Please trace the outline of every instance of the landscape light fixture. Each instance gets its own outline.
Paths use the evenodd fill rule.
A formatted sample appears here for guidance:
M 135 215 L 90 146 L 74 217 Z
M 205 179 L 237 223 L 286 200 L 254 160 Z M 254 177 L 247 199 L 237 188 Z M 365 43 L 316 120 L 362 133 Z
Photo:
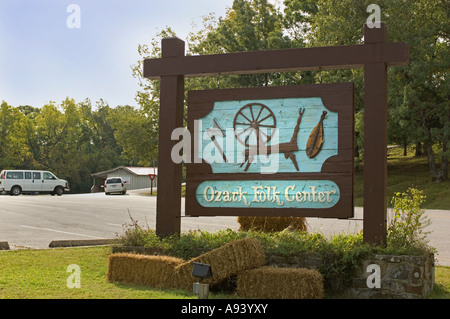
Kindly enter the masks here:
M 212 272 L 211 267 L 209 264 L 198 263 L 194 262 L 193 264 L 193 268 L 192 275 L 195 277 L 199 278 L 199 282 L 194 283 L 193 288 L 193 292 L 197 294 L 198 294 L 198 299 L 206 299 L 208 298 L 209 290 L 209 285 L 207 284 L 202 284 L 201 281 L 206 278 L 208 278 L 212 276 Z
M 193 265 L 193 270 L 192 275 L 199 278 L 199 282 L 200 282 L 204 279 L 212 276 L 212 272 L 211 267 L 209 264 L 198 263 L 194 262 Z

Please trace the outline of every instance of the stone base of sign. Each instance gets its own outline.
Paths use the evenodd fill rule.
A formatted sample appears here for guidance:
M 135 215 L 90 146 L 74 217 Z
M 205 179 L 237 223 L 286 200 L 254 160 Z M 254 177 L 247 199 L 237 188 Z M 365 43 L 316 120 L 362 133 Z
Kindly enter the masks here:
M 336 297 L 342 298 L 357 299 L 418 299 L 425 298 L 432 292 L 435 278 L 434 254 L 429 256 L 411 256 L 375 255 L 364 259 L 354 275 L 352 285 Z M 323 261 L 319 254 L 311 253 L 304 253 L 288 256 L 283 256 L 271 254 L 266 252 L 266 264 L 281 267 L 308 268 L 317 269 L 322 265 Z M 372 278 L 377 275 L 371 269 L 370 265 L 377 265 L 379 270 L 379 284 L 380 288 L 368 288 L 368 280 L 372 283 Z

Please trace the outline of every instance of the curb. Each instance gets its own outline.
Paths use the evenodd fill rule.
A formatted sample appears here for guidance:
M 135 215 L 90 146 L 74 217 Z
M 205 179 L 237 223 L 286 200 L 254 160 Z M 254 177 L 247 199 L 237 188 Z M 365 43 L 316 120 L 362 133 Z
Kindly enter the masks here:
M 0 242 L 0 250 L 10 250 L 10 248 L 8 242 Z
M 89 246 L 102 245 L 108 245 L 117 243 L 120 241 L 117 239 L 94 239 L 90 240 L 63 240 L 51 241 L 49 245 L 50 248 L 65 247 Z

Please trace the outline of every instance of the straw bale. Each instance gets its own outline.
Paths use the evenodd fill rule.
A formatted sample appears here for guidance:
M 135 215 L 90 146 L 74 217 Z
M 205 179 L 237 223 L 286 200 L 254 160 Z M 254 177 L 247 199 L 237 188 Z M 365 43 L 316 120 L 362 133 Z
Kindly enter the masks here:
M 175 267 L 175 286 L 182 289 L 191 289 L 194 282 L 198 282 L 198 278 L 192 276 L 193 262 L 210 264 L 213 276 L 201 282 L 211 284 L 218 283 L 236 274 L 240 271 L 259 267 L 265 264 L 265 256 L 263 248 L 261 244 L 257 239 L 251 238 L 247 238 L 231 242 L 211 251 L 201 255 Z
M 318 271 L 312 269 L 300 268 L 281 268 L 270 266 L 265 266 L 260 268 L 239 272 L 237 282 L 237 292 L 239 296 L 249 298 L 284 299 L 322 299 L 324 294 L 323 277 Z
M 107 277 L 108 281 L 128 283 L 164 288 L 172 288 L 174 284 L 173 277 L 175 267 L 185 261 L 183 259 L 166 256 L 152 256 L 127 253 L 117 253 L 109 256 Z
M 239 231 L 246 231 L 251 230 L 267 232 L 274 232 L 281 231 L 285 229 L 305 231 L 307 227 L 305 218 L 301 217 L 275 217 L 253 216 L 239 216 L 237 220 L 240 225 Z

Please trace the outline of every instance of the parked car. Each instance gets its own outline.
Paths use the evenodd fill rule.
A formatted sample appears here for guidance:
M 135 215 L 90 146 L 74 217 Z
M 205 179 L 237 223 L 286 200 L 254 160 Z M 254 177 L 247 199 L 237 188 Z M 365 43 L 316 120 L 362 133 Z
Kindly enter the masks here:
M 65 192 L 70 191 L 69 186 L 67 181 L 56 177 L 51 171 L 29 170 L 2 170 L 0 173 L 0 191 L 1 193 L 5 192 L 11 195 L 17 196 L 23 193 L 48 193 L 60 196 Z
M 112 193 L 120 193 L 124 195 L 125 195 L 127 191 L 125 184 L 125 183 L 121 177 L 110 177 L 105 180 L 104 186 L 105 194 L 108 195 Z

